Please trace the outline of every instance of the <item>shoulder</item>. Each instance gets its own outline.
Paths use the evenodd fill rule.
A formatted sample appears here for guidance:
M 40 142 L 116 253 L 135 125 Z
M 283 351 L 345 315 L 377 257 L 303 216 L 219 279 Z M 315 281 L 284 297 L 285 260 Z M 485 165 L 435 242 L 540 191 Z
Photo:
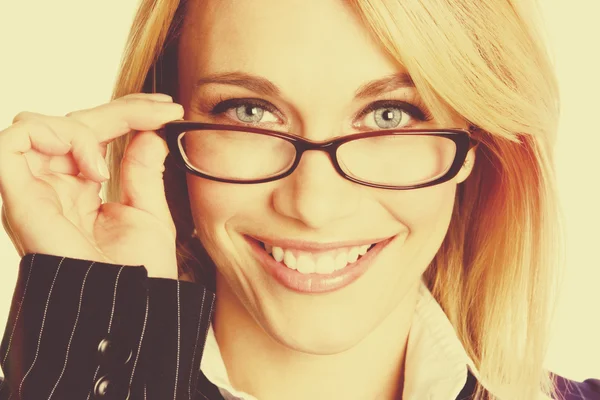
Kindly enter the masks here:
M 557 374 L 551 373 L 556 386 L 556 390 L 562 400 L 600 400 L 600 379 L 587 379 L 581 382 L 568 379 Z
M 551 400 L 600 400 L 600 379 L 587 379 L 581 382 L 569 379 L 551 372 L 549 373 L 555 385 L 556 397 Z M 474 392 L 477 381 L 469 370 L 467 381 L 461 393 L 458 395 L 457 400 L 471 400 Z

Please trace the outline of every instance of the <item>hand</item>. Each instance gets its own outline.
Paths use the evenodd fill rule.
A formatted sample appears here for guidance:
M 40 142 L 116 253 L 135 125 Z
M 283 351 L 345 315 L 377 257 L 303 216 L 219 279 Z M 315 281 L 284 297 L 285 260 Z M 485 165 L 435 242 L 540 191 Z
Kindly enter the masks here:
M 145 265 L 150 277 L 177 278 L 176 252 L 175 247 L 176 231 L 165 197 L 163 179 L 164 161 L 168 153 L 166 143 L 154 131 L 166 123 L 183 117 L 183 108 L 165 94 L 132 94 L 95 108 L 73 112 L 62 118 L 32 113 L 21 113 L 16 116 L 12 125 L 0 133 L 0 195 L 3 200 L 3 224 L 19 254 L 40 253 L 125 265 Z M 108 142 L 133 130 L 138 131 L 127 146 L 121 165 L 121 197 L 118 203 L 103 203 L 99 195 L 102 182 L 109 178 L 104 158 Z

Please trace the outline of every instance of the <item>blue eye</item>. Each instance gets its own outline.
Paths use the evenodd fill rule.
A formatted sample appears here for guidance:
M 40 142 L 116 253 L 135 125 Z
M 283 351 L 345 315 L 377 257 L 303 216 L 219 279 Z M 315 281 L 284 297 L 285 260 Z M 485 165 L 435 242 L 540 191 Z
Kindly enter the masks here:
M 406 111 L 396 107 L 383 107 L 374 110 L 373 115 L 375 123 L 379 128 L 384 129 L 391 129 L 396 128 L 404 119 L 403 114 L 407 114 Z
M 260 99 L 242 98 L 232 98 L 220 102 L 212 107 L 210 114 L 216 117 L 222 116 L 237 122 L 254 125 L 266 123 L 267 124 L 279 124 L 283 121 L 277 116 L 280 115 L 277 109 L 269 103 Z
M 264 109 L 255 105 L 241 105 L 235 108 L 235 112 L 238 119 L 243 122 L 250 123 L 256 123 L 261 122 L 265 111 Z
M 430 113 L 417 105 L 398 100 L 379 100 L 370 104 L 355 117 L 355 125 L 364 128 L 374 130 L 403 129 L 412 127 L 415 123 L 429 121 L 432 117 Z

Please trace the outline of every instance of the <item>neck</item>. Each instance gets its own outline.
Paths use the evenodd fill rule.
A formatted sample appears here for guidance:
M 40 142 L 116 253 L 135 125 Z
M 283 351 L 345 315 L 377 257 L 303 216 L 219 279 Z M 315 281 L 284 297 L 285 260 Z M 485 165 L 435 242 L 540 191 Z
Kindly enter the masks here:
M 217 299 L 213 322 L 215 334 L 231 383 L 236 389 L 250 394 L 262 400 L 280 399 L 285 398 L 291 400 L 313 398 L 375 399 L 390 400 L 401 398 L 404 381 L 404 366 L 407 341 L 418 292 L 418 286 L 408 293 L 393 311 L 361 341 L 347 351 L 332 355 L 321 355 L 307 354 L 285 347 L 271 338 L 248 313 L 222 278 L 217 277 Z

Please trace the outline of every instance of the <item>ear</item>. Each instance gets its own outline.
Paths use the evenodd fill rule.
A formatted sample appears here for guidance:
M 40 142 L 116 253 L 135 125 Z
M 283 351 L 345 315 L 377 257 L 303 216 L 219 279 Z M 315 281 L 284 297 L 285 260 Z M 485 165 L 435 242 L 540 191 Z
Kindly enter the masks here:
M 455 178 L 457 184 L 464 182 L 468 178 L 472 171 L 474 167 L 476 156 L 476 151 L 477 145 L 468 151 L 465 161 L 461 169 Z

